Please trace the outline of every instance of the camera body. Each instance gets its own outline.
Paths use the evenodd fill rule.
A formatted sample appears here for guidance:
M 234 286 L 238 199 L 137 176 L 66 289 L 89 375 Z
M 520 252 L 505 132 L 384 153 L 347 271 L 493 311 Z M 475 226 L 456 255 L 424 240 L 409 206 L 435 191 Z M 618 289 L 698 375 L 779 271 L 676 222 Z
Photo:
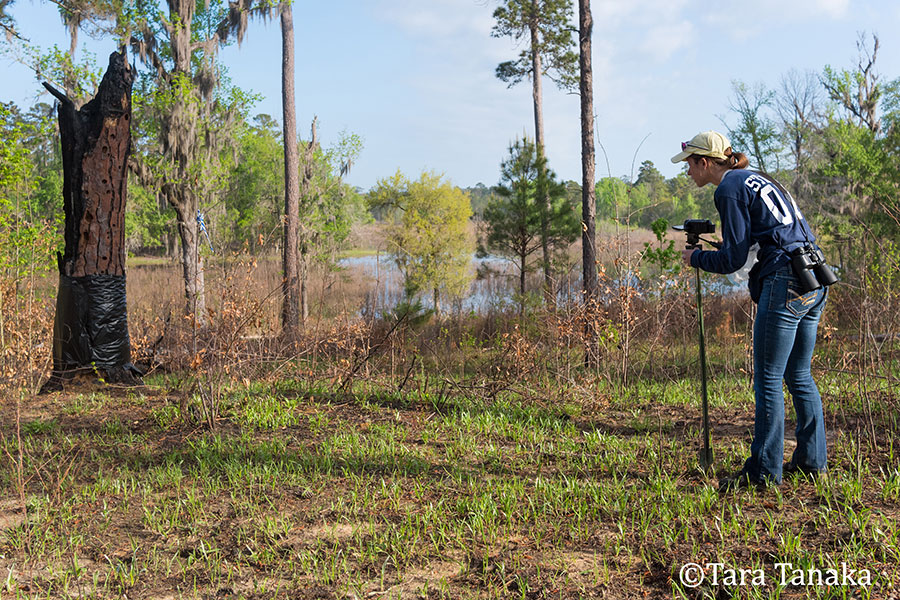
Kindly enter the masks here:
M 793 272 L 800 282 L 804 294 L 814 290 L 834 284 L 838 279 L 826 262 L 822 250 L 812 244 L 806 244 L 789 252 Z
M 674 226 L 674 229 L 684 231 L 689 234 L 701 235 L 702 234 L 715 233 L 715 226 L 709 219 L 687 219 L 682 226 Z
M 684 231 L 687 235 L 687 249 L 698 248 L 700 244 L 700 235 L 714 233 L 715 231 L 715 226 L 709 219 L 689 219 L 684 221 L 683 225 L 672 226 L 675 231 Z

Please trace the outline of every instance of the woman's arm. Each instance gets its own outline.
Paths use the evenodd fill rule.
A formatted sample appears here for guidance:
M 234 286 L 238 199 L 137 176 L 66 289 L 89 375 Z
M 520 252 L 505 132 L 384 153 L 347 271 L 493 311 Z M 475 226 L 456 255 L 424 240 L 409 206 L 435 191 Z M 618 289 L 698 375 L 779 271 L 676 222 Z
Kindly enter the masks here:
M 694 252 L 690 258 L 690 264 L 705 271 L 723 274 L 730 274 L 741 268 L 746 262 L 751 244 L 751 222 L 749 214 L 749 203 L 747 198 L 722 197 L 717 199 L 716 205 L 721 220 L 723 244 L 720 250 Z

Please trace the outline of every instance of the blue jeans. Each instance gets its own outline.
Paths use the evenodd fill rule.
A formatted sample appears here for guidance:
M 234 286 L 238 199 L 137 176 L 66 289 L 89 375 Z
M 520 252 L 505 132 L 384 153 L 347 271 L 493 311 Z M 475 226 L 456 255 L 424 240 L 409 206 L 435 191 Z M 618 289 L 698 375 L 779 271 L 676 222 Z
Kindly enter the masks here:
M 744 470 L 752 481 L 767 481 L 780 484 L 782 479 L 785 414 L 782 380 L 786 383 L 792 397 L 797 419 L 797 446 L 791 461 L 804 470 L 819 471 L 826 469 L 827 453 L 823 411 L 821 398 L 810 371 L 818 323 L 826 302 L 828 288 L 821 288 L 804 294 L 789 265 L 764 278 L 754 329 L 754 364 L 755 424 L 750 456 L 745 463 Z

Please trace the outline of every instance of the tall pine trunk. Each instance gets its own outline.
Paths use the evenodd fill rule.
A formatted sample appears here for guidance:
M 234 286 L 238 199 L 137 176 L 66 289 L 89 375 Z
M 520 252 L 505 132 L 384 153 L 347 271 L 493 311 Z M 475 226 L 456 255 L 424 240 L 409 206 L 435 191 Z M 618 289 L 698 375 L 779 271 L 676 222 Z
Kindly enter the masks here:
M 538 158 L 538 164 L 540 169 L 539 180 L 546 182 L 546 167 L 544 143 L 544 127 L 542 109 L 542 62 L 540 50 L 539 30 L 536 16 L 530 28 L 532 64 L 532 77 L 533 87 L 532 91 L 535 127 L 535 140 Z M 544 278 L 544 288 L 545 300 L 548 306 L 554 305 L 549 242 L 549 223 L 550 205 L 549 190 L 546 185 L 539 187 L 538 192 L 541 196 L 538 201 L 542 203 L 541 228 L 542 267 Z M 537 15 L 537 2 L 535 2 L 534 14 Z
M 594 135 L 592 66 L 591 62 L 593 22 L 589 0 L 579 0 L 580 79 L 581 129 L 582 155 L 582 238 L 583 286 L 584 300 L 587 318 L 585 331 L 587 347 L 585 363 L 589 366 L 596 364 L 599 359 L 598 352 L 598 333 L 596 328 L 598 289 L 595 222 L 596 210 L 595 171 L 595 152 Z
M 519 308 L 519 315 L 520 317 L 524 315 L 525 302 L 526 280 L 527 254 L 523 252 L 519 256 L 519 293 L 520 297 Z
M 280 11 L 282 35 L 282 82 L 285 203 L 283 234 L 283 285 L 282 330 L 288 336 L 295 336 L 299 328 L 300 315 L 299 232 L 299 158 L 297 144 L 297 131 L 294 86 L 294 34 L 291 3 L 285 2 Z
M 59 389 L 65 380 L 80 372 L 98 373 L 106 380 L 124 383 L 141 383 L 131 362 L 127 317 L 125 269 L 125 233 L 124 220 L 127 195 L 127 168 L 131 145 L 131 91 L 134 75 L 123 52 L 112 54 L 96 97 L 79 109 L 71 98 L 46 83 L 45 87 L 60 101 L 58 111 L 63 163 L 63 195 L 65 218 L 65 250 L 58 257 L 60 279 L 53 336 L 53 372 L 43 391 Z

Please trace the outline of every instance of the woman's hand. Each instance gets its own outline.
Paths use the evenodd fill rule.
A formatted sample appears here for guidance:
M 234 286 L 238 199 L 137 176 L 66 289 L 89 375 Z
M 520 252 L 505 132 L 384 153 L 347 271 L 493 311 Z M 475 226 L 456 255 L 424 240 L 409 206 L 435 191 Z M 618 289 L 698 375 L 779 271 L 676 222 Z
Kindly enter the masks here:
M 683 261 L 687 266 L 691 267 L 691 257 L 693 253 L 699 250 L 695 248 L 693 249 L 688 249 L 682 250 L 682 257 Z

